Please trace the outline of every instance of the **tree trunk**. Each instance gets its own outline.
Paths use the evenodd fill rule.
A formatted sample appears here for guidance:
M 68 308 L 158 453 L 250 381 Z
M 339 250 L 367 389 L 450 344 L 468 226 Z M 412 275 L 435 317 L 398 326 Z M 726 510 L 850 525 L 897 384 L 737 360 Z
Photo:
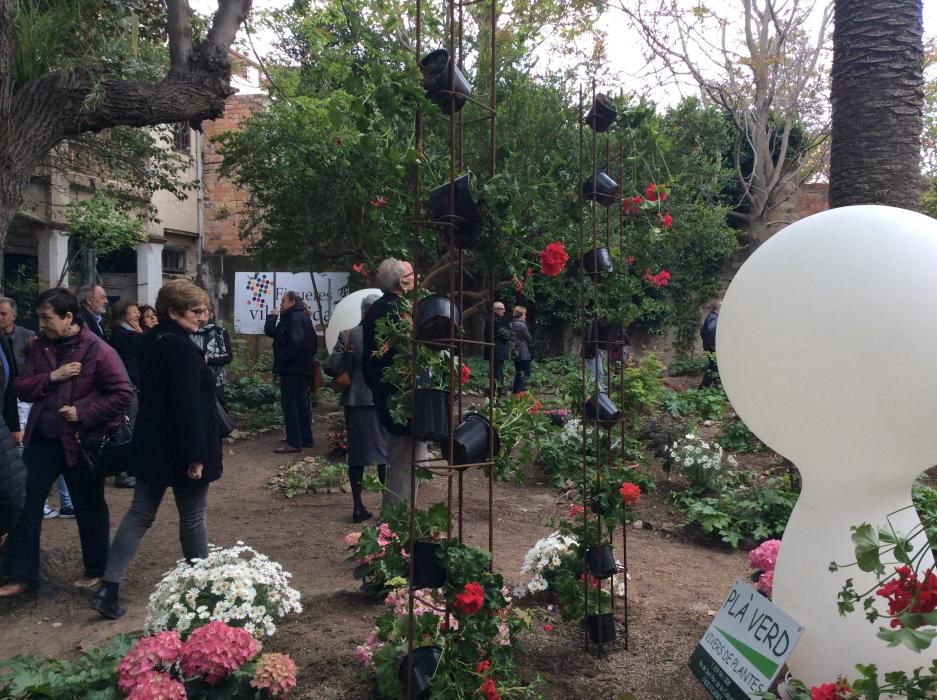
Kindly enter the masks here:
M 917 209 L 920 193 L 920 167 L 923 100 L 922 0 L 834 0 L 834 50 L 831 93 L 832 115 L 832 133 L 829 194 L 831 207 L 861 204 L 881 204 L 912 209 Z

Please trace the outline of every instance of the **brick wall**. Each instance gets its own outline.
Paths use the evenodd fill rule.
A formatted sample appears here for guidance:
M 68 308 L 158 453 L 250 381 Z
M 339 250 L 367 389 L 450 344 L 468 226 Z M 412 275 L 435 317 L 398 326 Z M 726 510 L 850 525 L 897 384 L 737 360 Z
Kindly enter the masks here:
M 771 233 L 775 233 L 786 225 L 829 208 L 828 201 L 828 183 L 804 183 L 786 200 L 774 211 L 772 218 L 777 221 L 778 225 L 772 227 Z
M 212 142 L 212 137 L 228 131 L 236 130 L 241 121 L 264 107 L 265 95 L 242 95 L 238 94 L 227 98 L 224 116 L 216 120 L 204 122 L 203 155 L 205 252 L 212 253 L 223 251 L 229 254 L 243 254 L 244 246 L 238 235 L 239 216 L 247 197 L 247 192 L 237 189 L 234 184 L 218 175 L 218 169 L 222 159 L 218 152 L 219 145 Z

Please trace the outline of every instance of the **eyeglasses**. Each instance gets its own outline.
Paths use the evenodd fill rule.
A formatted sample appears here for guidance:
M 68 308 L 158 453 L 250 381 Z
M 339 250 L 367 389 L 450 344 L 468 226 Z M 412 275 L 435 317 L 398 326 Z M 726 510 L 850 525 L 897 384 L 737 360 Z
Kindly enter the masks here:
M 196 317 L 207 316 L 209 313 L 209 309 L 206 307 L 198 307 L 194 308 L 186 309 Z

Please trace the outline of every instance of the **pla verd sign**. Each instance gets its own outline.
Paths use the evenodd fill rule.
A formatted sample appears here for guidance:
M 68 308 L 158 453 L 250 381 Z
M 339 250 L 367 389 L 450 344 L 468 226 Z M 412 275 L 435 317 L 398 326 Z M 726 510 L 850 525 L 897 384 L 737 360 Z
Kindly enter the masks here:
M 772 684 L 805 628 L 742 580 L 737 580 L 712 623 L 690 657 L 689 664 L 692 671 L 714 699 L 747 700 L 760 697 Z

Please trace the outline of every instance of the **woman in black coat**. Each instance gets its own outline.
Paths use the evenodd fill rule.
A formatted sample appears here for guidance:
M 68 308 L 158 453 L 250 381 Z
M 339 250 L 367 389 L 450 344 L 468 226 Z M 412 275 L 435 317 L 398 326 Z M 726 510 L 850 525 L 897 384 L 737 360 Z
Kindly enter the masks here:
M 120 300 L 111 309 L 111 318 L 109 332 L 109 342 L 121 359 L 127 371 L 128 377 L 135 388 L 139 388 L 140 380 L 139 355 L 143 339 L 143 331 L 140 325 L 140 311 L 137 303 L 127 300 Z
M 124 614 L 118 603 L 119 584 L 135 554 L 143 535 L 154 519 L 166 488 L 172 488 L 180 519 L 180 540 L 184 556 L 190 561 L 208 555 L 207 510 L 208 485 L 222 475 L 221 449 L 214 376 L 200 351 L 190 337 L 208 317 L 208 297 L 204 290 L 187 280 L 173 280 L 161 288 L 156 301 L 160 324 L 145 335 L 141 357 L 141 377 L 139 409 L 134 430 L 133 449 L 136 458 L 130 472 L 137 478 L 133 501 L 114 538 L 102 584 L 92 599 L 91 606 L 104 616 L 115 619 Z

